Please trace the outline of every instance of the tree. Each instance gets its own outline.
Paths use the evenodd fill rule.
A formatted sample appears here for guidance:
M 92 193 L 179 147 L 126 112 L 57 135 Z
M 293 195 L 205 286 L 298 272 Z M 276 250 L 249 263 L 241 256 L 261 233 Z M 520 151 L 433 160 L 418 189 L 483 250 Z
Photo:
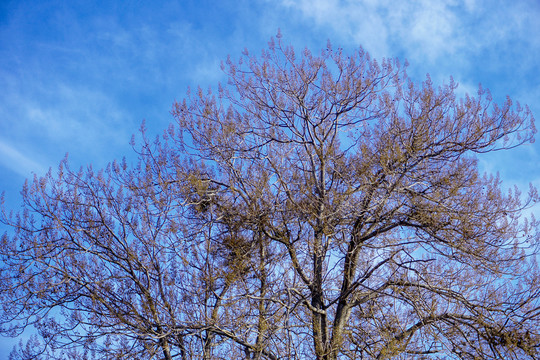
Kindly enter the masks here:
M 420 85 L 411 82 L 397 60 L 373 61 L 362 48 L 349 56 L 329 45 L 317 57 L 307 50 L 298 55 L 277 36 L 259 58 L 246 52 L 237 64 L 229 59 L 222 66 L 230 81 L 215 94 L 198 90 L 173 107 L 175 122 L 162 136 L 151 142 L 144 134 L 136 166 L 114 162 L 102 171 L 72 171 L 64 160 L 58 170 L 23 187 L 24 212 L 11 216 L 4 211 L 2 221 L 13 226 L 13 234 L 3 236 L 1 282 L 3 332 L 16 335 L 31 324 L 38 328 L 42 356 L 65 357 L 220 359 L 381 359 L 400 358 L 519 359 L 540 357 L 540 279 L 536 262 L 540 243 L 538 222 L 521 214 L 540 199 L 532 186 L 526 196 L 516 189 L 505 194 L 498 177 L 479 174 L 476 157 L 483 153 L 511 148 L 533 140 L 534 120 L 529 110 L 507 100 L 501 106 L 494 103 L 488 91 L 480 88 L 477 95 L 457 99 L 454 81 L 436 89 L 429 77 Z

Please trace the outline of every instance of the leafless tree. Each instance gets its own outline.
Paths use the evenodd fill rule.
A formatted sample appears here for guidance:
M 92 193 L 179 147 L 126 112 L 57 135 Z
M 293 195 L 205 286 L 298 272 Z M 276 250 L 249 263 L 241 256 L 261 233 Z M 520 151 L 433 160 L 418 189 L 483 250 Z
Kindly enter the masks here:
M 428 77 L 421 85 L 410 81 L 397 60 L 374 61 L 363 49 L 349 55 L 328 45 L 317 57 L 306 49 L 300 54 L 282 44 L 279 34 L 258 58 L 245 51 L 239 63 L 229 60 L 222 65 L 230 80 L 216 92 L 199 90 L 173 106 L 174 124 L 155 142 L 143 137 L 137 166 L 114 162 L 102 171 L 72 171 L 64 160 L 57 173 L 37 178 L 23 189 L 24 211 L 11 216 L 4 211 L 2 221 L 13 226 L 13 233 L 2 237 L 1 289 L 3 333 L 17 335 L 29 325 L 36 325 L 42 340 L 14 351 L 13 358 L 22 358 L 33 349 L 45 358 L 91 357 L 153 359 L 322 359 L 532 359 L 540 356 L 540 278 L 536 263 L 540 242 L 537 220 L 523 216 L 524 210 L 539 201 L 537 190 L 503 192 L 500 178 L 479 173 L 476 157 L 483 153 L 511 148 L 533 140 L 534 120 L 529 110 L 508 100 L 497 106 L 486 89 L 457 99 L 454 81 L 436 88 Z

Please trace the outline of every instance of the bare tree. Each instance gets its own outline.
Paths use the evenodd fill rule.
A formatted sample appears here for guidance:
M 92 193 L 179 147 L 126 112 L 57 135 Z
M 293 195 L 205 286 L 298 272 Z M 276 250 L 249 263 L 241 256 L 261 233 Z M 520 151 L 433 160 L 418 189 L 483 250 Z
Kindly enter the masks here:
M 48 357 L 101 356 L 109 358 L 222 359 L 378 359 L 403 358 L 510 359 L 537 358 L 540 354 L 540 282 L 536 260 L 540 245 L 538 221 L 522 216 L 523 211 L 539 200 L 537 190 L 503 192 L 498 177 L 479 174 L 476 155 L 511 148 L 533 140 L 534 120 L 528 109 L 508 101 L 497 106 L 486 89 L 457 100 L 454 81 L 437 88 L 428 77 L 420 86 L 409 80 L 397 60 L 376 61 L 361 49 L 349 55 L 328 45 L 317 57 L 306 49 L 300 54 L 282 44 L 279 35 L 258 58 L 246 52 L 237 64 L 229 59 L 222 67 L 229 76 L 228 84 L 215 94 L 198 90 L 172 108 L 176 123 L 154 142 L 144 139 L 135 168 L 116 161 L 100 173 L 89 169 L 73 172 L 64 161 L 58 172 L 35 180 L 23 189 L 24 212 L 3 216 L 3 222 L 13 225 L 14 233 L 3 237 L 1 283 L 3 333 L 17 334 L 31 324 L 37 327 L 43 341 L 31 345 Z

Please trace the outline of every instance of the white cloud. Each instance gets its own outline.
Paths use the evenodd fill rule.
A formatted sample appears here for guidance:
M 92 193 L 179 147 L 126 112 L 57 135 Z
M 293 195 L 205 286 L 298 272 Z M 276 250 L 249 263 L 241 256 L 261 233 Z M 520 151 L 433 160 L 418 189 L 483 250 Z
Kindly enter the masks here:
M 29 154 L 25 154 L 6 142 L 0 139 L 0 162 L 3 166 L 24 177 L 28 177 L 34 173 L 38 175 L 44 174 L 49 169 Z
M 517 34 L 529 37 L 525 40 L 538 44 L 537 37 L 527 33 L 531 28 L 540 29 L 535 23 L 540 9 L 525 1 L 501 2 L 466 0 L 377 1 L 373 0 L 358 1 L 348 0 L 281 0 L 284 6 L 298 11 L 301 16 L 314 22 L 317 26 L 330 29 L 343 41 L 361 44 L 376 57 L 389 56 L 396 56 L 395 51 L 402 51 L 407 57 L 426 62 L 435 63 L 459 53 L 460 57 L 472 53 L 476 55 L 504 39 L 508 39 Z M 465 60 L 457 58 L 452 60 L 460 62 Z
M 283 0 L 281 4 L 298 11 L 304 16 L 315 22 L 315 25 L 330 28 L 341 38 L 356 45 L 361 45 L 365 48 L 373 55 L 377 57 L 388 56 L 388 24 L 384 23 L 386 19 L 378 12 L 379 4 L 375 1 L 364 1 L 360 2 L 354 1 L 326 0 Z
M 404 14 L 408 20 L 402 28 L 398 28 L 393 31 L 393 35 L 404 40 L 407 45 L 409 51 L 415 49 L 431 61 L 442 55 L 454 53 L 459 45 L 458 42 L 459 35 L 456 27 L 460 22 L 458 17 L 453 12 L 449 11 L 447 5 L 443 2 L 429 2 L 430 6 L 425 1 L 419 6 L 410 6 Z M 399 34 L 395 33 L 399 30 Z

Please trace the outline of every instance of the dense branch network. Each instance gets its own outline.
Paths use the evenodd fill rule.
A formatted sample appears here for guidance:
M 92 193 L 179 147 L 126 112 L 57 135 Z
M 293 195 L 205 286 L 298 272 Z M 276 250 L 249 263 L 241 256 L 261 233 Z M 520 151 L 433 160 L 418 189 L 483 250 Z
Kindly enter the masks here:
M 228 61 L 222 65 L 230 80 L 215 93 L 198 90 L 173 107 L 174 122 L 162 137 L 150 142 L 144 135 L 137 165 L 115 162 L 102 171 L 87 169 L 72 171 L 65 160 L 56 174 L 50 173 L 27 184 L 23 191 L 25 211 L 12 216 L 3 211 L 2 221 L 13 226 L 13 234 L 2 236 L 1 296 L 3 333 L 20 334 L 28 325 L 35 325 L 42 340 L 33 339 L 13 352 L 13 358 L 40 357 L 175 359 L 386 359 L 395 358 L 518 359 L 539 357 L 539 272 L 535 261 L 539 248 L 538 222 L 521 214 L 539 200 L 537 191 L 504 193 L 499 178 L 478 173 L 476 154 L 511 148 L 532 140 L 535 122 L 528 109 L 508 101 L 497 106 L 486 89 L 458 100 L 454 81 L 437 89 L 428 77 L 420 86 L 410 80 L 397 60 L 374 61 L 363 49 L 348 55 L 328 44 L 318 57 L 306 49 L 299 55 L 276 38 L 258 58 L 245 51 L 241 62 Z

